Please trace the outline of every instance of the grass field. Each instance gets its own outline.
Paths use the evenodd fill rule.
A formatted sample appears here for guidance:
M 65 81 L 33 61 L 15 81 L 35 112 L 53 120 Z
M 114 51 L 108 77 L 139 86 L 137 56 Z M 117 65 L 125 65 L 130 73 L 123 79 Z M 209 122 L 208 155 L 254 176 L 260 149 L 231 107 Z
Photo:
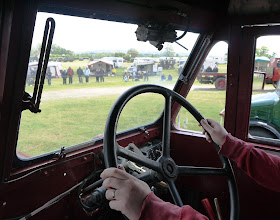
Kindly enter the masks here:
M 105 96 L 94 97 L 67 98 L 42 101 L 41 106 L 42 112 L 38 114 L 34 114 L 27 111 L 23 111 L 19 135 L 17 150 L 31 156 L 35 156 L 59 149 L 63 146 L 67 147 L 73 145 L 88 141 L 99 135 L 103 134 L 107 117 L 111 107 L 119 95 L 114 94 Z M 161 115 L 164 104 L 164 100 L 161 96 L 154 94 L 148 94 L 134 98 L 124 109 L 119 122 L 118 131 L 122 131 L 155 121 Z M 213 85 L 213 89 L 199 90 L 192 90 L 187 97 L 187 100 L 197 108 L 205 118 L 212 118 L 222 123 L 219 113 L 225 106 L 225 91 L 221 91 L 215 90 Z M 124 68 L 117 68 L 117 77 L 105 77 L 105 83 L 96 83 L 95 78 L 91 78 L 89 83 L 78 84 L 78 79 L 76 74 L 74 75 L 73 84 L 62 85 L 62 79 L 52 79 L 52 86 L 45 85 L 44 92 L 67 90 L 77 91 L 84 88 L 90 88 L 131 87 L 143 83 L 144 80 L 124 82 L 122 75 L 124 72 Z M 191 130 L 200 131 L 196 121 L 186 110 L 181 109 L 176 121 L 180 128 Z M 170 70 L 164 70 L 164 74 L 172 73 L 174 81 L 170 82 L 166 81 L 161 83 L 165 86 L 173 86 L 178 77 L 177 68 Z M 63 67 L 67 68 L 71 65 L 75 72 L 79 66 L 84 67 L 88 61 L 77 61 L 69 63 L 63 63 Z M 153 83 L 158 84 L 160 81 L 160 76 L 150 76 L 149 81 L 144 83 Z M 254 88 L 260 87 L 262 83 L 262 79 L 255 75 L 254 82 Z M 273 85 L 265 85 L 265 90 L 273 90 Z M 32 93 L 33 86 L 26 87 L 27 92 Z M 196 81 L 195 85 L 202 85 Z M 227 68 L 224 64 L 223 68 Z M 125 64 L 128 66 L 132 64 Z
M 105 123 L 110 109 L 117 97 L 115 94 L 110 96 L 104 96 L 96 98 L 87 98 L 54 100 L 43 102 L 41 106 L 42 112 L 39 114 L 34 114 L 27 111 L 23 111 L 18 144 L 18 151 L 23 152 L 28 155 L 34 156 L 49 152 L 58 149 L 62 146 L 69 146 L 87 141 L 92 139 L 97 135 L 103 134 L 105 127 Z M 163 96 L 155 94 L 149 94 L 147 95 L 142 95 L 131 100 L 124 109 L 119 122 L 118 131 L 122 131 L 155 121 L 161 115 L 164 104 Z M 213 98 L 224 100 L 225 92 L 217 91 L 213 93 L 206 93 L 202 91 L 195 91 L 190 93 L 187 99 L 191 103 L 206 117 L 210 117 L 219 120 L 218 114 L 224 107 L 224 102 L 222 101 L 217 104 L 213 105 Z M 181 116 L 180 127 L 192 130 L 201 130 L 197 127 L 197 123 L 185 110 L 181 110 L 180 115 Z M 184 126 L 184 120 L 188 121 L 187 126 Z

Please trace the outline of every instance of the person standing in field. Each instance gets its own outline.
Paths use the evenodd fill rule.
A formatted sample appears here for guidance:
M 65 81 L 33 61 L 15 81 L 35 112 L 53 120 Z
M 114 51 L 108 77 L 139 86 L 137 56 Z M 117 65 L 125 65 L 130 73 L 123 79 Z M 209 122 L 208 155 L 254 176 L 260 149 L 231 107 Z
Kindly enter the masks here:
M 146 70 L 144 73 L 144 81 L 148 81 L 149 79 L 148 72 Z
M 114 67 L 112 70 L 112 75 L 115 76 L 116 76 L 116 69 Z
M 51 85 L 51 82 L 52 74 L 49 68 L 47 69 L 47 73 L 48 85 Z
M 84 74 L 86 79 L 86 83 L 90 82 L 89 81 L 89 77 L 90 71 L 88 67 L 86 65 L 85 71 L 84 69 Z
M 67 78 L 67 73 L 66 69 L 63 69 L 62 73 L 61 71 L 61 75 L 63 79 L 63 85 L 67 84 L 66 80 Z
M 83 74 L 84 74 L 82 69 L 81 68 L 80 66 L 77 71 L 77 74 L 79 78 L 79 83 L 83 83 Z
M 103 68 L 101 66 L 100 71 L 100 82 L 104 82 L 104 76 L 105 72 Z
M 100 67 L 98 67 L 95 72 L 96 80 L 96 82 L 99 82 L 100 71 Z
M 73 78 L 74 72 L 72 68 L 70 66 L 67 71 L 67 73 L 69 77 L 69 84 L 72 84 L 73 82 Z

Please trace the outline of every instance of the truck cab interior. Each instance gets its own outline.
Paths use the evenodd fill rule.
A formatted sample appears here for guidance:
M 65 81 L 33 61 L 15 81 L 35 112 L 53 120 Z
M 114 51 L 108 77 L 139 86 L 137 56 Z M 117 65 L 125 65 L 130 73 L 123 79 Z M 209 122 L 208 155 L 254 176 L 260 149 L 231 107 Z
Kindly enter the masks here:
M 280 56 L 279 42 L 280 30 L 280 2 L 276 0 L 197 0 L 157 0 L 151 1 L 129 0 L 67 0 L 2 0 L 0 10 L 0 132 L 0 219 L 127 219 L 121 213 L 110 209 L 101 186 L 100 172 L 109 167 L 124 166 L 127 172 L 148 183 L 157 196 L 178 206 L 189 205 L 204 215 L 209 216 L 201 201 L 206 198 L 216 213 L 214 199 L 218 198 L 222 219 L 280 219 L 279 193 L 260 186 L 237 167 L 235 163 L 218 154 L 219 147 L 206 141 L 198 124 L 202 118 L 211 118 L 222 124 L 230 134 L 244 141 L 253 143 L 255 147 L 274 155 L 280 156 L 279 130 L 277 124 L 280 120 L 279 110 L 272 107 L 267 107 L 269 100 L 251 114 L 252 97 L 260 93 L 275 94 L 273 101 L 280 99 L 272 84 L 264 85 L 266 74 L 256 72 L 255 56 L 269 55 L 271 60 Z M 123 81 L 124 67 L 119 67 L 116 74 L 105 76 L 89 76 L 89 82 L 78 83 L 77 72 L 74 73 L 74 82 L 64 85 L 62 74 L 69 67 L 79 65 L 84 70 L 86 65 L 97 58 L 90 51 L 105 52 L 115 48 L 121 53 L 136 48 L 156 54 L 161 53 L 168 56 L 178 57 L 177 62 L 172 68 L 158 68 L 136 80 L 133 76 Z M 214 80 L 202 85 L 197 79 L 205 61 L 214 58 L 218 68 L 214 77 L 223 72 L 223 89 L 216 89 Z M 55 51 L 65 46 L 68 41 L 76 51 L 88 51 L 87 58 L 80 58 L 84 64 L 77 64 L 68 56 L 54 56 Z M 61 70 L 52 79 L 47 76 L 49 61 L 63 61 Z M 110 71 L 113 64 L 105 60 L 102 65 Z M 38 65 L 33 70 L 28 64 L 38 58 Z M 258 49 L 271 43 L 270 52 Z M 129 56 L 124 61 L 128 68 L 132 63 Z M 178 72 L 179 62 L 186 59 Z M 213 51 L 220 55 L 213 58 Z M 267 99 L 273 95 L 266 95 Z

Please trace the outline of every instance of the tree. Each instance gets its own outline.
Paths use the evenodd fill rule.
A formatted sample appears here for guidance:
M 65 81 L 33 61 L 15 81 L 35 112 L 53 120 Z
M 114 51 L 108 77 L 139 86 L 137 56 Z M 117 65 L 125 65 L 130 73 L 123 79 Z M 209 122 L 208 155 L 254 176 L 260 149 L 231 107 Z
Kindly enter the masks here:
M 134 57 L 139 57 L 139 52 L 135 49 L 132 48 L 127 51 L 127 56 L 128 54 L 129 60 L 128 61 L 130 61 L 130 60 L 136 58 Z
M 273 57 L 269 54 L 269 49 L 265 46 L 260 47 L 262 48 L 257 48 L 256 51 L 256 55 L 259 56 L 264 56 L 269 58 Z
M 164 55 L 167 57 L 174 57 L 175 56 L 175 52 L 172 46 L 173 45 L 167 44 L 167 47 L 166 45 Z
M 124 57 L 125 55 L 125 53 L 121 52 L 115 52 L 114 57 Z
M 64 55 L 73 56 L 74 54 L 74 52 L 70 50 L 68 50 L 59 46 L 54 44 L 53 46 L 52 44 L 51 50 L 51 54 L 54 55 L 60 55 L 60 56 Z
M 40 53 L 41 48 L 41 44 L 37 44 L 36 46 L 31 48 L 30 56 L 38 56 Z

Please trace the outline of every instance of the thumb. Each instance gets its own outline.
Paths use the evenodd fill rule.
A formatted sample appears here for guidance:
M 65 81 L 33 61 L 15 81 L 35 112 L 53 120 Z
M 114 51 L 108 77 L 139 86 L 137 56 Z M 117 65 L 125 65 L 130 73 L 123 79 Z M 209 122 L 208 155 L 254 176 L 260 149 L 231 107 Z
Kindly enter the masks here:
M 202 119 L 200 122 L 204 129 L 211 135 L 211 134 L 213 130 L 213 129 L 208 123 L 205 119 Z

